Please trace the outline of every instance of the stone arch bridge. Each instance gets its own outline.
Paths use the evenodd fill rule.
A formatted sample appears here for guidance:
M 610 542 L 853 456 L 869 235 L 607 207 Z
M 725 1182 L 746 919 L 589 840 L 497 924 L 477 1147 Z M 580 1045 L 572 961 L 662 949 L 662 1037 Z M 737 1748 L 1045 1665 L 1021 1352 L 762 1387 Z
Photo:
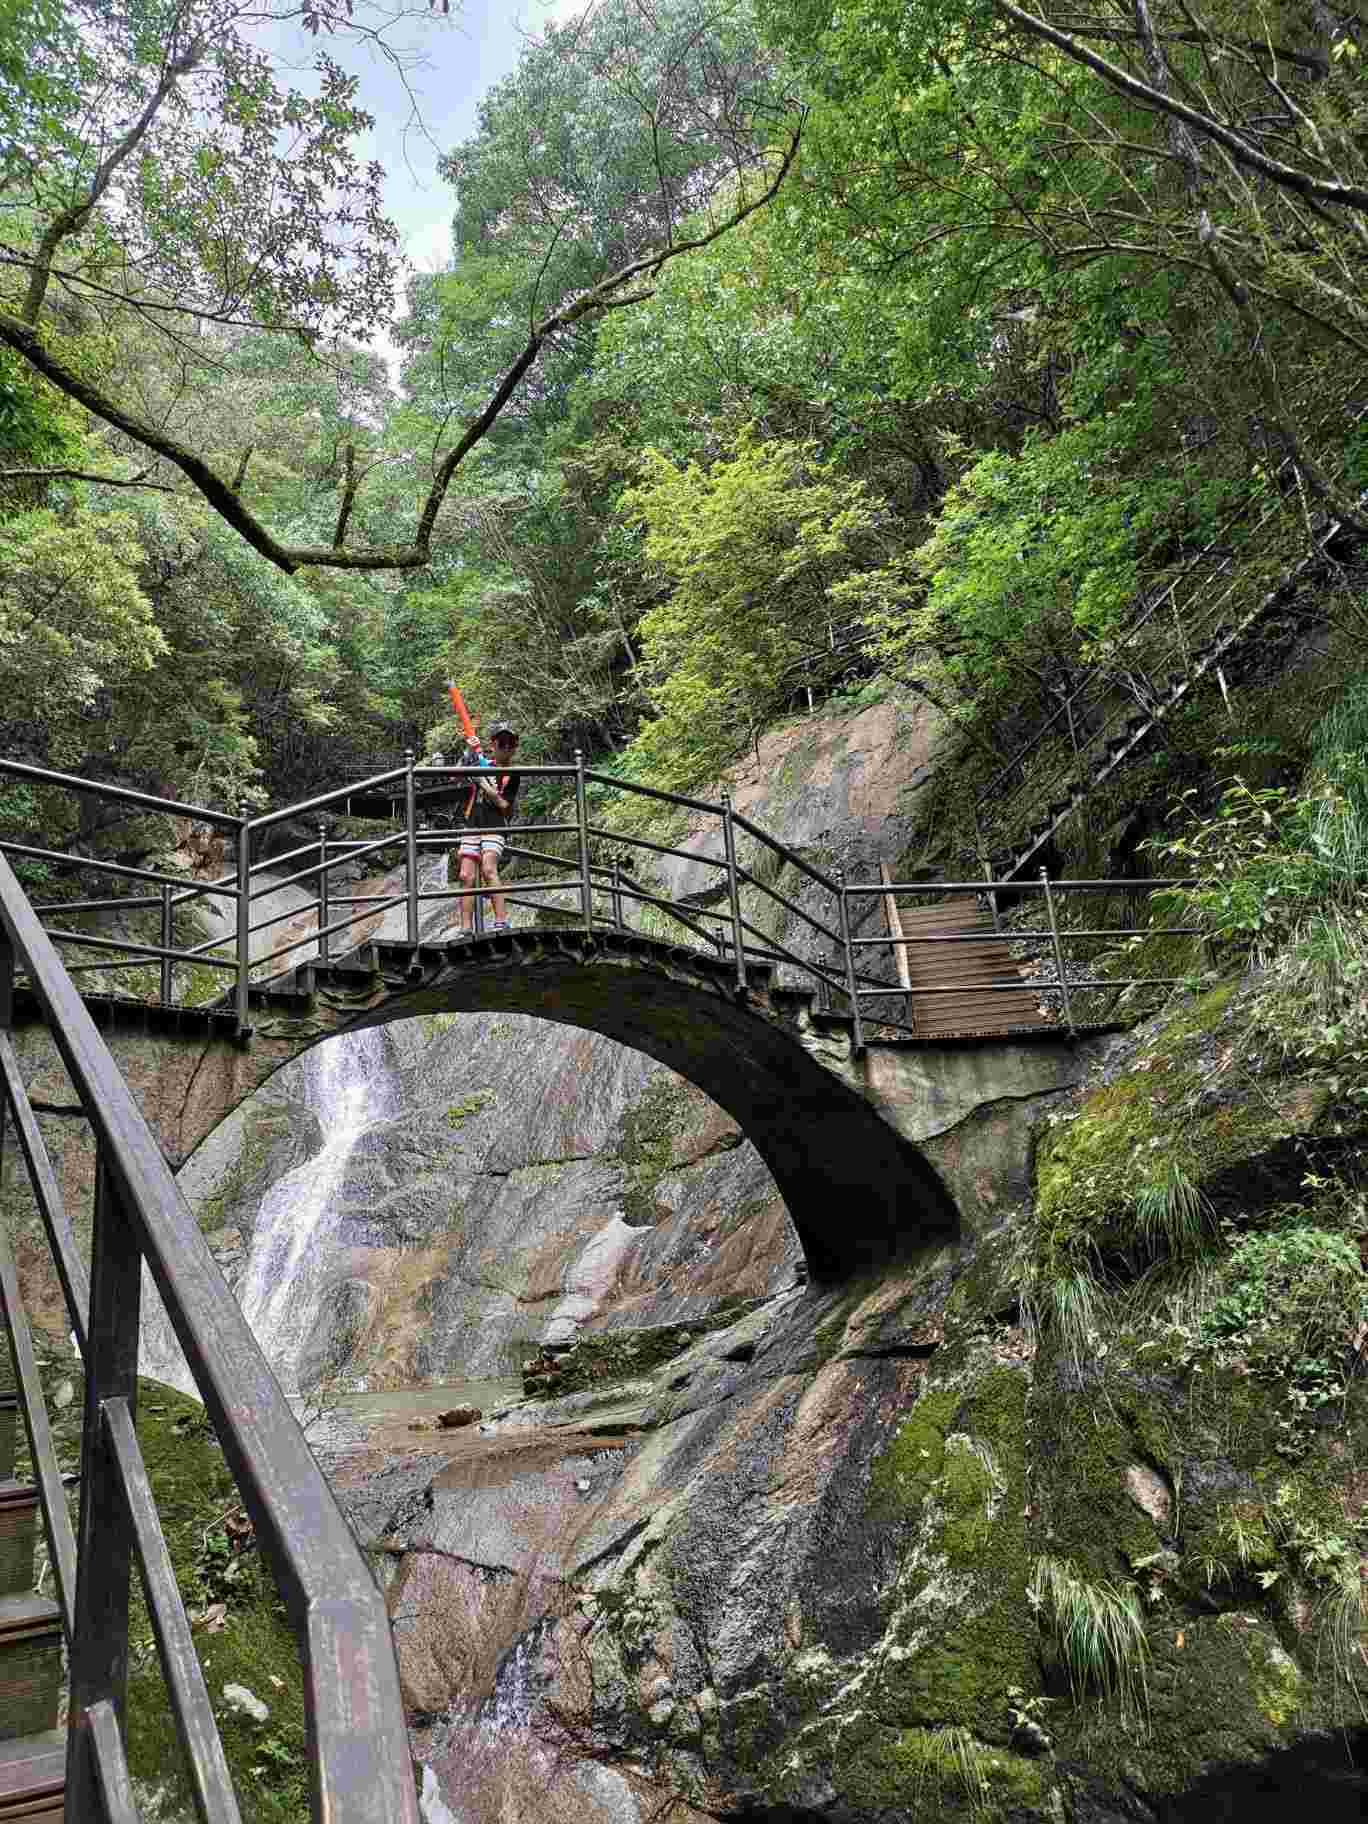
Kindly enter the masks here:
M 856 1057 L 849 1017 L 818 1011 L 812 991 L 779 987 L 768 965 L 750 965 L 744 993 L 736 985 L 735 964 L 627 931 L 525 928 L 460 943 L 372 943 L 334 964 L 306 964 L 283 980 L 252 991 L 252 1032 L 243 1044 L 227 1012 L 87 997 L 88 1004 L 174 1169 L 279 1067 L 331 1035 L 440 1012 L 516 1012 L 604 1034 L 648 1055 L 698 1086 L 733 1117 L 766 1162 L 794 1222 L 814 1281 L 848 1280 L 980 1228 L 1025 1191 L 1031 1103 L 1077 1082 L 1098 1040 L 1045 1029 L 1025 1040 L 874 1040 Z M 95 1167 L 74 1096 L 35 1007 L 20 995 L 14 1013 L 28 1091 L 43 1122 L 73 1211 L 89 1207 L 84 1183 Z

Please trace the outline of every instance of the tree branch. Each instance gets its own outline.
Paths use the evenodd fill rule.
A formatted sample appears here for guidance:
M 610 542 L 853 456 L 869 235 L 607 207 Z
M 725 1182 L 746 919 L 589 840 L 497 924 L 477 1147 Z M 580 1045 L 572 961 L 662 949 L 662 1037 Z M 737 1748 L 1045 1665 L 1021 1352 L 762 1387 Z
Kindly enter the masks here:
M 1157 112 L 1181 122 L 1223 147 L 1238 164 L 1244 165 L 1276 185 L 1321 202 L 1368 211 L 1368 191 L 1355 185 L 1326 182 L 1266 156 L 1239 134 L 1211 117 L 1161 92 L 1083 46 L 1077 40 L 1007 0 L 992 0 L 995 10 L 1030 35 L 1048 42 L 1074 61 L 1093 71 L 1111 86 Z
M 348 522 L 355 502 L 358 483 L 355 461 L 355 444 L 349 441 L 345 448 L 345 477 L 341 502 L 333 540 L 334 548 L 343 549 Z
M 49 225 L 39 242 L 20 314 L 23 321 L 36 326 L 49 281 L 53 256 L 62 241 L 81 230 L 107 189 L 117 169 L 142 141 L 166 98 L 178 81 L 201 61 L 207 47 L 203 39 L 198 39 L 165 65 L 157 86 L 141 113 L 96 170 L 88 195 L 80 202 L 69 205 Z
M 120 478 L 72 468 L 23 468 L 0 470 L 0 481 L 24 479 L 71 479 L 88 481 L 111 487 L 141 487 L 175 493 L 175 488 L 169 484 L 146 480 L 147 470 L 132 478 Z
M 413 543 L 351 551 L 338 546 L 285 546 L 245 508 L 234 487 L 222 479 L 205 460 L 158 427 L 132 416 L 82 374 L 66 366 L 47 348 L 37 327 L 22 318 L 0 309 L 0 344 L 12 349 L 57 388 L 106 423 L 174 465 L 232 528 L 252 547 L 287 574 L 313 566 L 358 570 L 419 569 L 430 561 L 430 545 L 436 519 L 457 469 L 471 449 L 485 437 L 551 336 L 585 318 L 650 296 L 649 290 L 624 295 L 623 288 L 644 276 L 655 277 L 671 260 L 708 246 L 770 202 L 784 183 L 798 152 L 807 115 L 803 111 L 767 185 L 707 232 L 644 255 L 598 283 L 539 324 L 482 411 L 440 463 L 418 517 Z
M 1303 446 L 1283 395 L 1275 364 L 1266 347 L 1263 326 L 1247 289 L 1219 246 L 1217 235 L 1208 214 L 1203 210 L 1199 222 L 1198 237 L 1215 278 L 1231 300 L 1247 332 L 1254 366 L 1269 410 L 1295 466 L 1318 499 L 1342 523 L 1361 534 L 1368 530 L 1368 525 L 1355 502 L 1339 490 Z

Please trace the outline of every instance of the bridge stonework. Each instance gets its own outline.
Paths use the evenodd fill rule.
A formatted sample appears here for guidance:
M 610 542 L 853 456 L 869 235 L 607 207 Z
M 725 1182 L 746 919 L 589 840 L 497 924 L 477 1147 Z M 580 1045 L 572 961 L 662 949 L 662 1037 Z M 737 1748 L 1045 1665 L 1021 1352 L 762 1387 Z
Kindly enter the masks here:
M 810 991 L 777 986 L 768 967 L 750 967 L 744 995 L 737 990 L 733 964 L 632 933 L 532 928 L 462 944 L 374 945 L 365 965 L 308 966 L 291 989 L 253 993 L 253 1036 L 243 1045 L 200 1015 L 108 1010 L 107 1041 L 174 1170 L 283 1064 L 338 1033 L 434 1013 L 511 1011 L 605 1034 L 652 1057 L 698 1086 L 733 1117 L 767 1163 L 797 1229 L 814 1280 L 832 1284 L 980 1231 L 1028 1194 L 1030 1130 L 1041 1102 L 1078 1082 L 1101 1041 L 1048 1034 L 1028 1041 L 873 1041 L 856 1057 L 848 1018 L 819 1012 Z M 94 1175 L 93 1149 L 55 1047 L 35 1015 L 14 1034 L 69 1211 L 83 1239 Z M 10 1233 L 21 1237 L 27 1225 L 22 1171 L 8 1167 L 0 1209 Z

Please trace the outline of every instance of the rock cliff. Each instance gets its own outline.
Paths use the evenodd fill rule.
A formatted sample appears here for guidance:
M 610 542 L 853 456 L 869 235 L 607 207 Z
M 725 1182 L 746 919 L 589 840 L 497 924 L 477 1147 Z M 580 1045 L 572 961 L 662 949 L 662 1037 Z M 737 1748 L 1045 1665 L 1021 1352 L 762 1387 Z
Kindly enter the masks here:
M 1301 1069 L 1257 1025 L 1265 985 L 1256 979 L 1175 1003 L 1135 1031 L 1055 1054 L 943 1054 L 916 1088 L 924 1150 L 958 1205 L 960 1224 L 885 1272 L 831 1288 L 808 1285 L 797 1240 L 762 1163 L 729 1119 L 680 1079 L 604 1040 L 510 1016 L 437 1016 L 384 1029 L 370 1067 L 386 1090 L 333 1166 L 328 1240 L 310 1251 L 307 1309 L 292 1363 L 302 1385 L 337 1377 L 374 1386 L 507 1371 L 549 1346 L 553 1377 L 486 1425 L 338 1461 L 337 1486 L 391 1603 L 428 1824 L 636 1824 L 734 1819 L 760 1824 L 1119 1823 L 1285 1817 L 1294 1803 L 1347 1822 L 1366 1805 L 1368 1392 L 1359 1373 L 1368 1327 L 1361 1158 L 1366 1064 L 1353 1056 Z M 930 764 L 949 738 L 924 709 L 883 707 L 780 730 L 732 783 L 748 814 L 825 864 L 906 866 L 915 855 Z M 282 1070 L 188 1161 L 182 1177 L 225 1271 L 242 1286 L 272 1187 L 302 1185 L 329 1147 L 318 1052 Z M 707 831 L 671 826 L 696 859 L 667 863 L 674 891 L 707 891 Z

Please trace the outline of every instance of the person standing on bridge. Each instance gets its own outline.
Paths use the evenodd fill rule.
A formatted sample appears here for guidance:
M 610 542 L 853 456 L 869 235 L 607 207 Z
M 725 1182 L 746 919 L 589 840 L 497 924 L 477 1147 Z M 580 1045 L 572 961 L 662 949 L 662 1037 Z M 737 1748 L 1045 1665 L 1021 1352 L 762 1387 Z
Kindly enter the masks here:
M 521 781 L 519 777 L 499 770 L 510 765 L 520 737 L 507 723 L 496 722 L 489 733 L 493 759 L 488 763 L 478 747 L 469 742 L 457 763 L 461 766 L 492 766 L 491 777 L 470 782 L 461 809 L 462 834 L 459 849 L 459 877 L 461 888 L 473 888 L 478 873 L 489 893 L 494 915 L 493 932 L 510 929 L 499 874 L 499 863 L 505 848 L 505 831 L 511 820 Z M 475 896 L 459 900 L 460 940 L 473 937 Z

